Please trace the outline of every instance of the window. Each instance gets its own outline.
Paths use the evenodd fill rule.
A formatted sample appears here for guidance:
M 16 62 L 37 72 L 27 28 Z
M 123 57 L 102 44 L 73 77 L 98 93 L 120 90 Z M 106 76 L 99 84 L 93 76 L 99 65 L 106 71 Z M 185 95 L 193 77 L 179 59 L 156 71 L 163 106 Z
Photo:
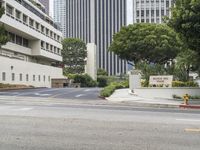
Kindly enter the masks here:
M 43 79 L 44 83 L 45 82 L 46 78 L 44 74 Z
M 33 75 L 33 81 L 35 81 L 35 75 Z
M 60 39 L 59 35 L 58 37 L 57 35 L 57 41 L 61 40 Z
M 54 36 L 53 35 L 53 32 L 51 30 L 50 32 L 50 37 Z
M 15 79 L 15 75 L 16 74 L 12 73 L 12 81 L 16 80 Z
M 41 32 L 44 33 L 44 26 L 41 25 Z
M 38 75 L 38 76 L 38 80 L 40 83 L 41 79 L 40 75 Z
M 49 29 L 46 28 L 46 34 L 48 37 L 49 33 Z
M 48 80 L 50 83 L 50 76 L 48 76 Z
M 57 52 L 59 55 L 60 53 L 60 49 L 58 47 Z
M 26 74 L 26 81 L 29 81 L 29 76 L 30 75 Z
M 6 5 L 6 12 L 11 15 L 13 15 L 13 7 L 12 7 L 8 5 Z
M 2 74 L 2 81 L 6 81 L 6 73 L 4 71 Z
M 22 37 L 16 35 L 16 44 L 22 45 Z
M 27 23 L 27 16 L 23 14 L 23 22 L 26 23 Z
M 44 49 L 44 41 L 41 41 L 41 48 Z
M 22 76 L 22 74 L 19 75 L 20 81 L 24 80 L 23 79 Z
M 15 34 L 9 32 L 9 34 L 10 42 L 16 43 L 15 42 Z
M 39 24 L 40 23 L 36 22 L 36 29 L 39 30 Z
M 56 53 L 57 49 L 58 48 L 54 47 L 54 53 Z
M 50 44 L 46 43 L 46 50 L 49 50 L 49 45 Z
M 23 38 L 23 45 L 24 47 L 28 47 L 29 45 L 29 41 L 27 39 Z
M 34 20 L 30 18 L 29 19 L 29 25 L 33 27 L 34 25 Z
M 16 18 L 21 20 L 21 12 L 17 10 L 16 9 L 15 14 Z

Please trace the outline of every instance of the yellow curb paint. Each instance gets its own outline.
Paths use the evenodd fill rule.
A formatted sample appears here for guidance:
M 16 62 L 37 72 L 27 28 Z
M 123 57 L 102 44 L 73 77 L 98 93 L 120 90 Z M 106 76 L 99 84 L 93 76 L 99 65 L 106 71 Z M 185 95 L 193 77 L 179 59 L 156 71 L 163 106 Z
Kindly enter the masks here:
M 200 132 L 200 129 L 191 129 L 187 128 L 189 129 L 185 129 L 186 132 Z

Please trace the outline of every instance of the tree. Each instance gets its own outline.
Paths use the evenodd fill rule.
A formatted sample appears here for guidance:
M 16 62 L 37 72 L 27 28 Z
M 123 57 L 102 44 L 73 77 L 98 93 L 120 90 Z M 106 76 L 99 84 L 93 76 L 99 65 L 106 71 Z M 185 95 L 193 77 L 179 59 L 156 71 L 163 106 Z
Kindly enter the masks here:
M 154 63 L 163 64 L 170 60 L 174 59 L 177 55 L 180 50 L 180 48 L 181 44 L 177 35 L 171 28 L 166 25 L 162 24 L 155 24 L 141 23 L 137 23 L 139 24 L 130 25 L 126 27 L 123 27 L 119 32 L 114 35 L 113 40 L 109 49 L 111 51 L 118 55 L 119 55 L 120 58 L 125 59 L 128 61 L 134 61 L 135 64 L 139 62 L 140 61 L 144 61 L 148 63 Z
M 177 63 L 176 64 L 176 68 L 177 72 L 180 72 L 178 73 L 183 75 L 182 76 L 180 80 L 184 81 L 188 81 L 189 79 L 189 74 L 191 70 L 195 68 L 196 71 L 196 67 L 199 66 L 198 63 L 198 57 L 196 57 L 197 53 L 191 50 L 187 50 L 189 49 L 185 50 L 181 52 L 180 53 L 176 59 Z
M 200 57 L 200 0 L 176 0 L 176 2 L 172 10 L 172 16 L 168 23 L 169 25 L 170 26 L 176 30 L 183 38 L 191 50 L 193 50 L 197 52 Z
M 4 45 L 8 42 L 9 38 L 7 35 L 7 33 L 3 25 L 0 25 L 0 48 L 3 44 Z M 5 11 L 3 7 L 0 5 L 0 18 L 1 18 Z
M 65 66 L 65 73 L 69 74 L 70 73 L 84 73 L 85 66 L 86 60 L 85 60 L 87 56 L 87 51 L 86 44 L 82 41 L 80 39 L 72 38 L 66 38 L 68 39 L 64 39 L 62 43 L 63 45 L 62 55 L 63 57 L 63 62 Z

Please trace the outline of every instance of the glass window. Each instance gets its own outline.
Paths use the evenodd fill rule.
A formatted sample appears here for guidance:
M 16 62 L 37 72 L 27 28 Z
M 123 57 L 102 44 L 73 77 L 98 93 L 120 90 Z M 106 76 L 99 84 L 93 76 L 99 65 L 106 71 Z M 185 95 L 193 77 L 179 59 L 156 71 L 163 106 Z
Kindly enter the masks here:
M 16 9 L 15 14 L 17 19 L 21 19 L 21 12 L 17 10 Z
M 50 44 L 46 43 L 46 50 L 49 50 L 49 45 Z
M 22 78 L 22 74 L 20 74 L 19 77 L 20 77 L 20 81 L 24 80 Z
M 9 32 L 9 36 L 10 42 L 16 43 L 15 42 L 15 34 Z
M 41 48 L 44 48 L 44 41 L 41 41 Z
M 39 74 L 38 77 L 38 81 L 41 81 L 41 78 Z
M 22 45 L 22 37 L 16 35 L 16 44 Z
M 35 75 L 33 75 L 33 81 L 35 81 Z
M 44 32 L 44 26 L 41 26 L 41 32 Z
M 28 47 L 29 45 L 29 41 L 27 39 L 23 38 L 23 45 L 24 47 Z
M 39 30 L 39 24 L 40 23 L 36 22 L 36 29 Z
M 6 81 L 6 73 L 4 71 L 2 74 L 2 81 Z
M 15 75 L 16 74 L 12 73 L 12 81 L 16 80 L 15 79 Z
M 30 75 L 26 74 L 26 81 L 29 81 L 29 76 Z
M 23 14 L 23 22 L 27 23 L 27 16 Z
M 13 15 L 13 7 L 12 7 L 8 5 L 6 5 L 6 12 L 11 15 Z
M 34 25 L 34 20 L 30 18 L 29 19 L 29 25 L 33 27 Z
M 46 78 L 44 74 L 43 79 L 44 83 L 45 82 Z

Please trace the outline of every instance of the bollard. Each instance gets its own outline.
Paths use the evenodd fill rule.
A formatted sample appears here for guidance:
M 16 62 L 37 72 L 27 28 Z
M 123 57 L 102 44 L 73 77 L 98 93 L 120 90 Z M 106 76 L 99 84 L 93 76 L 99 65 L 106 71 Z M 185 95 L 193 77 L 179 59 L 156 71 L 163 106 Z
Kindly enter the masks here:
M 189 97 L 188 93 L 187 95 L 186 93 L 183 97 L 184 103 L 186 105 L 188 105 Z

